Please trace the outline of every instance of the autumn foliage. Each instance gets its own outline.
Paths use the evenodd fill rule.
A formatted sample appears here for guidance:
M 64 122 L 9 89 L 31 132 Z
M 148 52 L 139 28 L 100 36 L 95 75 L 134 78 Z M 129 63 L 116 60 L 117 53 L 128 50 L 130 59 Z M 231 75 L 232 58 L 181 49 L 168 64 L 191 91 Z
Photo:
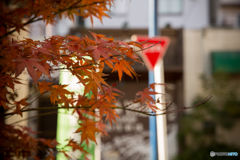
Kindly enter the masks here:
M 47 23 L 54 24 L 57 16 L 61 18 L 64 16 L 74 20 L 74 15 L 81 16 L 85 18 L 90 17 L 91 22 L 94 16 L 101 20 L 103 16 L 108 17 L 107 13 L 109 6 L 114 5 L 112 0 L 14 0 L 10 1 L 6 0 L 0 2 L 0 66 L 1 70 L 0 75 L 0 100 L 1 108 L 5 111 L 0 113 L 1 121 L 0 128 L 0 156 L 6 159 L 10 159 L 14 157 L 25 157 L 32 156 L 36 159 L 40 158 L 36 156 L 39 150 L 44 149 L 49 153 L 46 159 L 54 159 L 53 151 L 58 143 L 54 140 L 42 139 L 34 139 L 30 134 L 35 133 L 29 128 L 4 124 L 3 120 L 17 114 L 21 117 L 23 112 L 32 111 L 29 107 L 33 102 L 29 101 L 27 98 L 17 101 L 9 99 L 9 95 L 15 92 L 15 85 L 22 83 L 18 77 L 26 69 L 33 82 L 37 90 L 42 95 L 48 93 L 52 104 L 61 105 L 61 107 L 53 107 L 53 109 L 65 108 L 66 109 L 72 108 L 74 113 L 77 113 L 79 121 L 79 127 L 75 132 L 81 136 L 81 141 L 77 142 L 72 139 L 68 139 L 68 145 L 74 150 L 78 150 L 85 154 L 88 154 L 81 145 L 84 141 L 88 144 L 91 141 L 96 142 L 96 134 L 101 133 L 105 136 L 104 122 L 117 123 L 116 118 L 119 118 L 115 109 L 124 109 L 132 111 L 143 112 L 144 107 L 152 108 L 153 112 L 157 110 L 154 99 L 149 95 L 157 94 L 154 90 L 154 84 L 144 90 L 137 93 L 136 97 L 129 106 L 122 107 L 116 106 L 117 98 L 124 94 L 113 86 L 109 85 L 106 81 L 108 75 L 103 73 L 104 66 L 109 66 L 113 72 L 118 72 L 120 82 L 124 73 L 133 78 L 138 76 L 131 66 L 135 63 L 141 63 L 138 54 L 134 51 L 133 47 L 142 48 L 142 43 L 118 41 L 112 38 L 108 38 L 103 35 L 91 33 L 92 37 L 79 37 L 68 35 L 63 37 L 56 35 L 41 41 L 35 41 L 29 38 L 22 40 L 13 37 L 12 34 L 24 30 L 26 26 L 34 22 L 42 20 Z M 57 70 L 67 70 L 73 75 L 77 77 L 79 85 L 84 86 L 84 93 L 80 94 L 66 90 L 67 84 L 53 84 L 51 73 Z M 135 103 L 141 103 L 142 107 L 138 109 L 132 110 L 128 107 Z M 63 148 L 56 151 L 61 152 L 67 157 L 72 157 Z M 46 80 L 40 82 L 40 77 L 45 77 Z M 87 96 L 91 92 L 91 97 Z

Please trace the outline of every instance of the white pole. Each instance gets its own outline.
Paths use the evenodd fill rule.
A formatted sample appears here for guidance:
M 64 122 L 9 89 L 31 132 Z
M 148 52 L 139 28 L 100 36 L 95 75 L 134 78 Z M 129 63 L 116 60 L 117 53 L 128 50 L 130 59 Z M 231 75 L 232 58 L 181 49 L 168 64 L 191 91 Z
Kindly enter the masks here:
M 45 36 L 46 38 L 50 38 L 52 35 L 52 25 L 51 24 L 47 24 L 45 28 Z
M 95 150 L 94 155 L 95 153 L 94 157 L 95 155 L 95 160 L 101 160 L 101 135 L 99 132 L 96 136 L 97 145 L 95 145 Z
M 157 17 L 158 9 L 157 0 L 149 0 L 149 21 L 148 34 L 149 38 L 151 38 L 158 35 L 158 25 L 157 27 L 158 21 L 158 15 Z M 149 136 L 151 156 L 150 157 L 151 160 L 157 160 L 158 156 L 158 152 L 157 150 L 158 146 L 157 141 L 157 130 L 156 117 L 149 117 L 149 132 L 150 130 Z M 148 77 L 149 80 L 148 81 L 149 84 L 154 83 L 154 72 L 149 70 Z
M 167 134 L 166 119 L 166 115 L 156 116 L 156 120 L 157 140 L 158 160 L 168 160 L 167 143 Z M 157 25 L 158 23 L 158 19 L 157 15 L 158 13 L 158 9 L 157 0 L 149 0 L 149 37 L 152 38 L 152 37 L 157 35 L 158 29 Z M 162 60 L 158 61 L 154 69 L 154 82 L 157 83 L 164 83 L 164 77 L 163 60 L 161 59 Z M 156 89 L 156 92 L 163 93 L 164 95 L 165 91 L 165 90 L 164 86 L 160 85 L 162 86 L 157 85 L 155 89 Z M 161 103 L 165 103 L 164 98 L 165 97 L 160 97 L 163 95 L 159 94 L 161 95 L 156 95 L 155 98 L 156 102 L 159 99 Z M 157 107 L 161 109 L 165 109 L 165 105 L 162 105 L 158 104 Z M 150 139 L 154 139 L 154 137 L 150 137 Z M 160 111 L 156 113 L 161 113 L 161 111 Z
M 158 160 L 168 160 L 167 141 L 167 132 L 166 119 L 166 115 L 161 115 L 156 117 L 157 133 L 158 154 Z M 154 69 L 154 79 L 155 83 L 160 83 L 164 84 L 164 72 L 163 63 L 163 59 L 162 59 L 158 61 Z M 164 94 L 165 94 L 165 86 L 161 85 L 156 85 L 155 90 L 156 88 L 156 92 L 162 93 L 155 96 L 156 101 L 160 100 L 159 101 L 163 104 L 157 104 L 157 107 L 161 110 L 156 113 L 158 114 L 163 112 L 166 106 L 164 105 L 165 101 L 165 95 L 161 95 Z
M 96 135 L 97 146 L 96 144 L 95 147 L 94 156 L 95 160 L 101 160 L 101 134 L 99 133 L 94 135 Z M 99 109 L 95 109 L 97 115 L 100 116 L 99 111 Z M 99 121 L 100 119 L 96 117 L 96 121 Z M 96 72 L 99 72 L 99 70 L 97 67 Z

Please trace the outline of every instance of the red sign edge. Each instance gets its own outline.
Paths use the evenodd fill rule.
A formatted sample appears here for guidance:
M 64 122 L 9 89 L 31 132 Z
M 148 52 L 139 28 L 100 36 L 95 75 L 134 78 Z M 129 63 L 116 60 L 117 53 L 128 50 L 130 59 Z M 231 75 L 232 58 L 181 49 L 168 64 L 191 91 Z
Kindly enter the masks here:
M 132 35 L 131 40 L 134 41 L 143 42 L 143 41 L 139 41 L 139 39 L 147 39 L 144 41 L 150 40 L 156 40 L 156 39 L 160 41 L 162 41 L 158 39 L 162 39 L 166 40 L 166 43 L 165 47 L 161 47 L 163 48 L 162 50 L 163 54 L 162 57 L 158 58 L 157 63 L 156 61 L 156 65 L 160 59 L 164 57 L 167 49 L 168 49 L 170 42 L 170 38 L 166 36 L 157 36 L 150 38 L 148 37 L 150 36 L 142 35 Z M 154 70 L 154 67 L 156 66 L 152 66 L 149 61 L 147 56 L 144 53 L 143 55 L 143 51 L 140 52 L 142 53 L 138 53 L 142 58 L 142 59 L 146 65 L 149 70 Z

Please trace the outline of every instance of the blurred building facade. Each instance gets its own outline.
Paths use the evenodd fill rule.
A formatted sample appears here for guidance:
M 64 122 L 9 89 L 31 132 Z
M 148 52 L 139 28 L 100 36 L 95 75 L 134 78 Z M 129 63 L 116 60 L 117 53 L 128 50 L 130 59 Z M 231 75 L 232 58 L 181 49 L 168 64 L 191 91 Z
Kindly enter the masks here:
M 164 67 L 165 81 L 168 86 L 166 98 L 170 101 L 174 102 L 172 106 L 173 109 L 185 106 L 191 106 L 194 99 L 198 94 L 203 92 L 201 85 L 200 76 L 204 74 L 211 75 L 213 72 L 212 54 L 220 51 L 231 52 L 240 52 L 240 0 L 158 0 L 158 19 L 159 33 L 163 36 L 169 36 L 172 41 L 164 58 Z M 97 18 L 92 25 L 89 19 L 82 20 L 81 16 L 76 18 L 74 23 L 66 19 L 60 21 L 53 29 L 53 34 L 65 35 L 66 34 L 72 34 L 80 37 L 89 34 L 88 30 L 121 40 L 129 40 L 133 34 L 148 35 L 148 1 L 144 0 L 115 0 L 115 5 L 111 7 L 110 12 L 111 19 L 103 17 L 102 24 Z M 149 159 L 150 147 L 147 141 L 148 137 L 146 133 L 148 129 L 148 118 L 146 117 L 129 115 L 129 113 L 120 113 L 123 119 L 129 120 L 131 125 L 123 121 L 120 124 L 109 131 L 111 138 L 107 140 L 103 140 L 102 147 L 102 159 L 125 159 Z M 137 91 L 138 91 L 148 86 L 148 71 L 146 67 L 137 64 L 133 67 L 140 76 L 138 83 L 126 76 L 123 77 L 123 83 L 119 84 L 119 88 L 126 93 L 125 97 L 118 103 L 123 106 L 128 100 L 133 99 Z M 177 133 L 180 128 L 177 121 L 181 114 L 168 115 L 168 144 L 169 158 L 173 157 L 180 151 L 177 139 Z M 45 34 L 45 26 L 41 21 L 32 25 L 31 29 L 32 39 L 43 39 Z M 228 142 L 240 146 L 240 141 L 235 139 L 237 137 L 225 134 L 221 129 L 219 131 Z M 108 79 L 109 83 L 115 83 L 117 79 L 116 75 L 106 68 L 105 72 L 111 75 Z M 130 140 L 136 138 L 133 144 L 140 144 L 133 150 L 133 145 L 129 150 Z M 232 135 L 237 135 L 240 131 L 236 128 Z M 50 136 L 45 134 L 45 137 L 50 138 L 54 136 L 53 132 Z M 33 127 L 35 122 L 30 122 Z M 42 124 L 37 124 L 40 128 Z M 119 143 L 122 139 L 123 143 Z M 138 125 L 134 126 L 135 122 Z
M 18 79 L 19 78 L 22 84 L 15 84 L 15 90 L 16 94 L 11 95 L 9 99 L 11 101 L 13 98 L 16 101 L 18 101 L 24 98 L 27 98 L 29 94 L 29 90 L 28 85 L 29 76 L 26 69 L 19 75 Z M 20 125 L 24 126 L 28 126 L 28 122 L 26 121 L 20 121 L 23 119 L 28 118 L 28 113 L 26 112 L 24 113 L 22 113 L 22 117 L 18 115 L 15 115 L 11 117 L 6 119 L 5 122 L 7 124 L 12 124 L 18 122 L 17 124 Z M 16 38 L 18 40 L 23 40 L 25 38 L 31 37 L 30 36 L 29 32 L 25 31 L 20 31 L 20 33 L 15 33 L 13 37 L 14 39 Z M 13 92 L 10 90 L 9 88 L 9 92 Z M 28 29 L 29 29 L 29 27 L 25 28 Z
M 158 19 L 159 33 L 163 36 L 169 36 L 171 39 L 171 44 L 164 58 L 165 76 L 165 82 L 169 85 L 171 89 L 167 91 L 174 102 L 175 107 L 191 106 L 195 97 L 203 92 L 200 77 L 202 75 L 213 75 L 213 61 L 212 54 L 223 52 L 229 53 L 236 52 L 237 56 L 239 55 L 240 47 L 240 1 L 236 0 L 158 0 Z M 95 19 L 93 25 L 88 19 L 83 22 L 86 29 L 97 33 L 101 33 L 117 39 L 128 40 L 132 34 L 148 34 L 148 1 L 142 0 L 116 0 L 115 4 L 112 8 L 110 13 L 111 19 L 103 18 L 102 24 L 99 20 Z M 171 158 L 181 149 L 176 146 L 177 142 L 176 138 L 178 126 L 169 126 L 172 131 L 168 136 L 169 154 Z M 240 146 L 240 142 L 236 139 L 236 135 L 240 133 L 238 125 L 236 125 L 235 132 L 229 135 L 220 129 L 217 132 L 224 137 L 225 140 L 234 145 Z M 139 66 L 135 66 L 136 71 L 147 78 L 146 69 Z M 82 29 L 77 32 L 83 35 L 88 33 Z M 174 118 L 169 116 L 169 125 L 172 118 Z M 175 114 L 175 118 L 180 116 Z

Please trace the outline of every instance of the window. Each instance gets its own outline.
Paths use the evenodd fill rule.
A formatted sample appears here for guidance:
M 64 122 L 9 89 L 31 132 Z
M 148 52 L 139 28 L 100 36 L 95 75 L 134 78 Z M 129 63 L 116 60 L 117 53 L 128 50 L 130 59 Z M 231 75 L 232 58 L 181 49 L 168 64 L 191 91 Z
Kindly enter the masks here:
M 182 0 L 159 0 L 158 3 L 158 11 L 159 9 L 158 13 L 163 14 L 181 14 L 182 12 Z
M 210 23 L 212 26 L 216 26 L 217 18 L 216 20 L 217 16 L 217 7 L 218 3 L 217 5 L 218 1 L 216 0 L 210 0 L 209 3 L 209 17 Z
M 237 19 L 238 17 L 238 28 L 240 28 L 240 15 L 238 15 Z
M 82 16 L 78 16 L 77 19 L 77 23 L 78 27 L 84 28 L 84 18 Z
M 129 0 L 114 0 L 114 4 L 112 4 L 111 8 L 107 8 L 109 9 L 111 17 L 112 16 L 126 16 L 128 7 L 129 5 Z M 108 7 L 110 7 L 109 5 Z

